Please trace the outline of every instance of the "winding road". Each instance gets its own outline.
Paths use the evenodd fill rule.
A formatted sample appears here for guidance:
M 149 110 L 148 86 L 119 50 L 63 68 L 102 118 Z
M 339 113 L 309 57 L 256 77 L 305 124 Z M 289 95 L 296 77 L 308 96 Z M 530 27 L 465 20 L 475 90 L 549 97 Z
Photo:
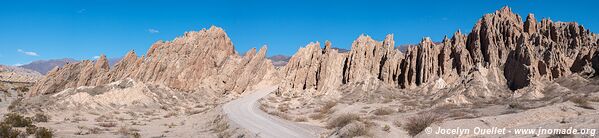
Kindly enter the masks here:
M 260 89 L 242 97 L 225 104 L 222 109 L 229 118 L 229 119 L 260 137 L 267 138 L 314 138 L 318 137 L 319 128 L 318 127 L 301 124 L 281 119 L 268 114 L 258 108 L 258 100 L 263 97 L 276 90 L 276 87 L 267 87 L 269 88 Z

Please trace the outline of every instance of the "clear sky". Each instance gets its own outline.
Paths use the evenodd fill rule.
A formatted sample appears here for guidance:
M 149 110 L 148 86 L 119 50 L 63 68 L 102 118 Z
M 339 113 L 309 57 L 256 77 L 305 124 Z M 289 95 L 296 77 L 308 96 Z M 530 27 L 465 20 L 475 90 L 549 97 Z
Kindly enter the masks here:
M 265 44 L 269 46 L 269 55 L 282 54 L 291 55 L 299 48 L 313 41 L 331 40 L 334 47 L 349 48 L 353 40 L 363 33 L 367 34 L 381 41 L 386 34 L 394 33 L 396 45 L 418 43 L 422 37 L 429 37 L 438 42 L 445 35 L 450 35 L 458 29 L 469 33 L 474 24 L 483 14 L 492 12 L 506 5 L 510 6 L 512 10 L 525 18 L 527 13 L 535 13 L 537 19 L 548 17 L 555 21 L 576 21 L 595 32 L 599 29 L 598 0 L 579 1 L 575 0 L 562 1 L 554 0 L 463 0 L 439 1 L 417 0 L 402 1 L 350 0 L 327 1 L 323 0 L 307 1 L 278 0 L 274 1 L 230 0 L 208 1 L 146 0 L 85 0 L 57 1 L 3 0 L 0 4 L 0 64 L 10 65 L 25 64 L 35 60 L 60 58 L 91 59 L 102 53 L 110 57 L 120 57 L 133 48 L 139 55 L 144 54 L 151 44 L 159 40 L 170 40 L 182 34 L 186 31 L 199 30 L 215 25 L 224 28 L 232 40 L 238 52 L 242 53 L 253 47 L 259 47 Z

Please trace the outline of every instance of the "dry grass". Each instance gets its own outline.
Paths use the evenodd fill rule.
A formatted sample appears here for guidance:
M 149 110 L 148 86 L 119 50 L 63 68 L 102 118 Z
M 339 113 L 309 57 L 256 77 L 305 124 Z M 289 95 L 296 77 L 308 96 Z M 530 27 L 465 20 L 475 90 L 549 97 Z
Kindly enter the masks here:
M 276 111 L 272 111 L 274 112 L 269 112 L 269 114 L 274 115 L 286 120 L 292 120 L 294 119 L 290 116 L 282 112 Z
M 383 115 L 387 115 L 391 114 L 395 112 L 393 109 L 389 108 L 388 108 L 382 107 L 384 108 L 379 108 L 373 111 L 374 116 L 375 115 L 379 115 L 379 116 Z
M 386 132 L 390 132 L 390 126 L 388 125 L 384 125 L 382 129 L 382 130 Z
M 310 118 L 314 120 L 319 120 L 324 118 L 326 116 L 323 114 L 319 113 L 315 113 L 308 116 L 310 117 Z
M 289 109 L 289 105 L 287 104 L 279 104 L 277 108 L 280 112 L 287 112 Z
M 316 110 L 318 112 L 322 114 L 326 114 L 330 113 L 332 108 L 337 105 L 338 102 L 336 101 L 327 101 L 329 102 L 325 102 L 325 104 L 323 106 Z
M 117 125 L 117 123 L 113 122 L 101 122 L 103 123 L 99 123 L 96 125 L 103 127 L 109 128 L 110 127 L 116 127 Z
M 427 112 L 428 113 L 423 113 L 410 118 L 409 118 L 407 123 L 405 124 L 404 125 L 404 130 L 408 131 L 408 134 L 412 136 L 414 136 L 418 134 L 427 127 L 434 123 L 444 120 L 442 119 L 444 118 L 440 115 L 435 113 Z
M 116 132 L 119 134 L 120 134 L 125 137 L 129 137 L 138 138 L 142 136 L 139 134 L 139 130 L 137 129 L 131 128 L 124 126 L 123 126 Z
M 340 137 L 345 138 L 351 138 L 361 136 L 365 136 L 369 134 L 369 129 L 366 124 L 361 123 L 357 122 L 350 124 L 346 126 L 345 130 L 340 132 Z
M 394 122 L 393 120 L 393 125 L 399 128 L 399 127 L 403 126 L 402 125 L 401 121 L 397 120 L 395 120 Z
M 31 126 L 32 124 L 32 119 L 29 117 L 23 117 L 22 115 L 15 113 L 7 113 L 9 114 L 5 114 L 5 117 L 2 123 L 2 124 L 6 124 L 12 127 L 24 127 Z
M 169 118 L 175 116 L 175 118 L 178 114 L 175 112 L 170 112 L 168 113 L 162 117 L 166 118 Z
M 307 118 L 303 116 L 299 116 L 301 117 L 298 117 L 294 120 L 297 122 L 306 122 L 307 120 Z
M 51 118 L 47 115 L 42 113 L 36 113 L 33 118 L 33 121 L 38 122 L 49 122 L 47 121 Z
M 575 98 L 570 98 L 569 100 L 574 103 L 578 105 L 577 106 L 585 109 L 589 109 L 594 110 L 595 108 L 591 106 L 590 102 L 589 104 L 589 99 L 584 97 L 573 97 Z
M 353 121 L 358 121 L 360 120 L 360 116 L 356 114 L 352 114 L 348 113 L 349 114 L 344 114 L 339 116 L 335 118 L 334 118 L 328 122 L 326 127 L 329 129 L 334 128 L 340 128 L 345 126 Z

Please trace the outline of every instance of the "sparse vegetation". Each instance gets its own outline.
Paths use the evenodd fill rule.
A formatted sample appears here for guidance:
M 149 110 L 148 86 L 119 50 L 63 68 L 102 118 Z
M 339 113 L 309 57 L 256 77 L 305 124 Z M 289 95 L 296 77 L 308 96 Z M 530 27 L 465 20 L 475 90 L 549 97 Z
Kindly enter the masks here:
M 315 120 L 319 120 L 324 118 L 326 116 L 323 114 L 319 113 L 315 113 L 308 116 L 310 117 L 310 118 Z
M 9 113 L 5 115 L 5 117 L 4 122 L 1 123 L 6 124 L 12 127 L 24 127 L 31 126 L 32 124 L 32 119 L 29 117 L 23 117 L 23 116 L 16 113 Z
M 33 118 L 33 121 L 38 122 L 48 122 L 50 118 L 48 115 L 41 113 L 36 113 Z
M 122 135 L 123 136 L 127 137 L 127 136 L 135 138 L 138 138 L 142 136 L 138 133 L 139 130 L 133 128 L 125 127 L 127 126 L 122 126 L 117 132 L 117 133 Z
M 326 114 L 330 113 L 332 108 L 337 105 L 337 101 L 327 101 L 321 108 L 317 109 L 317 113 L 318 112 L 322 114 Z
M 397 127 L 401 127 L 402 125 L 401 121 L 397 120 L 396 119 L 393 123 L 393 125 Z
M 380 115 L 378 116 L 383 115 L 387 115 L 391 114 L 395 112 L 393 109 L 382 107 L 384 108 L 379 108 L 373 111 L 374 116 L 375 115 Z
M 15 129 L 11 126 L 7 124 L 3 123 L 1 123 L 0 126 L 0 137 L 5 138 L 17 138 L 21 133 L 22 132 L 17 129 Z
M 276 111 L 272 111 L 274 112 L 269 112 L 269 114 L 274 115 L 286 120 L 290 120 L 294 119 L 290 116 L 282 112 Z
M 104 122 L 96 124 L 99 126 L 108 128 L 109 127 L 116 127 L 117 125 L 117 123 L 113 122 Z
M 362 123 L 356 122 L 348 125 L 347 125 L 344 131 L 340 132 L 340 136 L 343 138 L 345 137 L 350 138 L 355 137 L 368 135 L 369 131 L 368 126 Z
M 353 121 L 357 121 L 360 120 L 360 116 L 355 114 L 343 114 L 331 120 L 327 123 L 327 127 L 328 129 L 335 128 L 340 128 L 345 126 Z
M 586 109 L 589 109 L 594 110 L 595 108 L 591 106 L 590 102 L 589 104 L 589 99 L 584 97 L 573 97 L 575 98 L 571 98 L 570 101 L 574 103 L 579 107 Z
M 307 120 L 307 118 L 302 116 L 298 117 L 294 120 L 297 122 L 306 122 Z
M 382 130 L 386 132 L 389 132 L 390 130 L 390 126 L 388 125 L 384 125 Z
M 427 127 L 434 123 L 438 122 L 443 120 L 442 116 L 439 115 L 435 113 L 429 112 L 425 113 L 419 114 L 413 117 L 409 118 L 407 123 L 405 124 L 404 125 L 404 129 L 409 132 L 408 133 L 409 135 L 414 136 L 418 134 L 422 131 Z
M 162 117 L 166 118 L 168 118 L 179 115 L 175 112 L 170 112 L 168 113 Z
M 53 130 L 47 129 L 49 128 L 39 127 L 36 132 L 35 135 L 36 138 L 52 138 L 53 136 L 53 132 L 54 134 Z

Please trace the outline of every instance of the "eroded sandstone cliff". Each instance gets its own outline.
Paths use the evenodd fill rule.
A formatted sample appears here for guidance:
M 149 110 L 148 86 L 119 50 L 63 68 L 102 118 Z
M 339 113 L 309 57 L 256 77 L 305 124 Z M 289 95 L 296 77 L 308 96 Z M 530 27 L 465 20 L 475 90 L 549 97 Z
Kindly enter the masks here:
M 185 35 L 168 42 L 160 41 L 154 43 L 144 56 L 138 58 L 134 51 L 130 51 L 126 56 L 110 70 L 105 55 L 95 61 L 85 61 L 77 63 L 68 64 L 61 68 L 56 68 L 49 72 L 47 76 L 40 80 L 36 84 L 30 91 L 30 95 L 49 94 L 58 92 L 68 88 L 73 88 L 81 86 L 95 86 L 109 83 L 128 78 L 147 83 L 165 85 L 171 88 L 183 91 L 189 91 L 201 89 L 209 89 L 219 93 L 240 93 L 263 80 L 267 73 L 271 73 L 274 68 L 268 59 L 265 58 L 267 48 L 264 46 L 256 53 L 256 49 L 252 49 L 243 56 L 239 56 L 235 50 L 231 41 L 223 29 L 216 27 L 195 32 L 187 32 Z

